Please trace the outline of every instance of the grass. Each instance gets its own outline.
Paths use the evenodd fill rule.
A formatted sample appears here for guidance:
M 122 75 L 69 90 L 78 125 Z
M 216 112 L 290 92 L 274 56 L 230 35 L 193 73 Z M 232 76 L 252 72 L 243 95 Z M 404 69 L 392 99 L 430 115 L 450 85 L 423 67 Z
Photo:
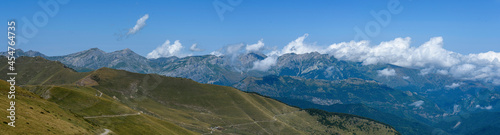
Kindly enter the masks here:
M 60 108 L 58 104 L 45 100 L 34 94 L 19 87 L 16 87 L 16 100 L 15 98 L 16 106 L 16 127 L 7 126 L 6 122 L 11 122 L 7 119 L 2 120 L 3 124 L 0 128 L 3 134 L 97 134 L 103 129 L 98 125 L 88 122 L 80 116 L 74 114 L 64 109 Z M 9 84 L 3 80 L 0 80 L 0 108 L 4 109 L 9 107 L 10 99 L 7 98 L 7 95 Z M 0 115 L 4 117 L 8 115 L 8 111 L 2 111 Z
M 297 108 L 289 106 L 278 101 L 252 93 L 246 93 L 230 87 L 197 83 L 189 79 L 166 77 L 150 74 L 147 75 L 134 73 L 106 68 L 102 68 L 91 74 L 97 76 L 99 85 L 94 87 L 111 96 L 116 96 L 119 100 L 144 112 L 160 118 L 174 123 L 190 130 L 202 133 L 207 133 L 211 127 L 221 126 L 225 129 L 217 132 L 236 134 L 275 134 L 280 133 L 297 134 L 323 133 L 326 129 L 331 133 L 350 133 L 351 129 L 334 128 L 320 124 L 316 118 Z M 395 131 L 391 127 L 381 126 L 386 131 Z M 366 122 L 377 123 L 366 119 L 360 123 Z M 157 87 L 149 87 L 154 83 Z M 300 116 L 294 114 L 293 112 L 297 112 Z M 371 126 L 367 126 L 366 131 Z

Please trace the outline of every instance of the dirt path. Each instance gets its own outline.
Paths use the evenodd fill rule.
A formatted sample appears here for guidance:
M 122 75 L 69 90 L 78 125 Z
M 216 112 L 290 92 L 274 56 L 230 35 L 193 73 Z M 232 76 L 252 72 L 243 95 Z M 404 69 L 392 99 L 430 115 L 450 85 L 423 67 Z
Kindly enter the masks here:
M 135 115 L 139 115 L 142 113 L 135 113 L 133 114 L 127 114 L 113 115 L 108 115 L 94 116 L 88 116 L 82 117 L 86 119 L 94 118 L 98 118 L 113 117 L 117 117 L 130 116 Z
M 276 116 L 277 117 L 278 116 L 292 114 L 296 112 L 300 112 L 300 110 L 296 111 L 294 111 L 286 113 L 281 114 L 277 114 L 273 116 L 273 120 L 257 121 L 250 122 L 246 123 L 235 124 L 231 125 L 226 125 L 222 127 L 229 127 L 240 126 L 254 124 L 265 122 L 276 122 L 277 120 Z M 210 133 L 205 133 L 202 135 L 207 134 L 212 134 L 213 132 L 214 130 L 215 132 L 214 128 L 212 128 Z
M 107 135 L 112 131 L 108 129 L 104 129 L 105 131 L 106 132 L 99 134 L 102 135 Z

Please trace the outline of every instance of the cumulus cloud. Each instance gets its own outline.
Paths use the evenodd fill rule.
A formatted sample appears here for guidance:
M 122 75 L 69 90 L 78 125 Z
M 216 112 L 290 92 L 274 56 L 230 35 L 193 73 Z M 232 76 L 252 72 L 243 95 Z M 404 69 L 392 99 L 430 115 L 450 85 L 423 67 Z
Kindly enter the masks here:
M 260 40 L 255 44 L 249 45 L 247 45 L 245 49 L 246 49 L 247 52 L 256 52 L 261 51 L 263 50 L 265 45 L 264 46 L 263 39 L 262 39 Z
M 431 66 L 448 67 L 456 64 L 460 61 L 455 56 L 459 54 L 448 51 L 442 48 L 442 38 L 440 37 L 431 38 L 431 40 L 418 47 L 410 47 L 410 37 L 404 38 L 397 38 L 391 41 L 383 42 L 376 46 L 370 46 L 368 41 L 364 41 L 356 42 L 352 41 L 333 44 L 328 47 L 328 53 L 329 53 L 341 59 L 363 62 L 364 65 L 383 63 L 388 63 L 400 66 L 409 67 L 427 67 Z
M 277 59 L 277 57 L 268 57 L 260 61 L 255 61 L 253 64 L 253 66 L 251 70 L 265 71 L 269 70 L 272 66 L 276 65 Z
M 458 87 L 464 83 L 453 83 L 450 85 L 445 85 L 446 88 L 453 89 Z
M 410 77 L 408 76 L 403 76 L 402 78 L 406 80 L 410 79 Z
M 166 42 L 151 52 L 147 54 L 147 58 L 152 59 L 163 57 L 169 57 L 174 56 L 181 57 L 185 56 L 184 54 L 180 53 L 180 52 L 183 47 L 179 40 L 177 40 L 172 44 L 171 45 L 169 40 L 166 40 Z
M 257 43 L 253 44 L 248 44 L 246 45 L 242 43 L 240 44 L 236 44 L 224 46 L 223 48 L 217 50 L 210 53 L 211 55 L 220 56 L 224 56 L 233 64 L 238 64 L 239 62 L 237 58 L 236 60 L 237 57 L 246 53 L 255 52 L 261 52 L 265 50 L 265 45 L 262 38 Z M 268 71 L 272 66 L 276 65 L 278 54 L 282 54 L 280 53 L 271 53 L 267 54 L 268 57 L 262 60 L 256 61 L 253 63 L 253 67 L 248 70 Z M 272 51 L 275 52 L 277 51 Z
M 225 54 L 227 54 L 229 55 L 241 53 L 241 51 L 244 46 L 243 44 L 237 44 L 233 45 L 226 46 L 225 50 L 224 48 Z
M 239 44 L 237 44 L 227 45 L 211 53 L 216 54 L 220 56 L 225 55 L 223 56 L 231 57 L 235 57 L 244 53 L 245 45 L 241 43 Z
M 308 34 L 307 33 L 293 41 L 288 44 L 282 49 L 281 54 L 293 53 L 297 54 L 301 54 L 313 52 L 322 52 L 322 49 L 319 47 L 312 45 L 311 45 L 304 43 L 304 41 L 308 36 Z
M 272 51 L 265 55 L 269 56 L 266 59 L 254 62 L 254 66 L 251 70 L 267 71 L 268 70 L 277 63 L 277 58 L 282 55 L 285 54 L 290 53 L 301 54 L 320 51 L 321 49 L 318 47 L 304 43 L 304 41 L 307 37 L 308 35 L 306 32 L 306 34 L 287 44 L 281 51 L 277 50 Z M 250 51 L 260 51 L 264 48 L 264 44 L 261 39 L 257 44 L 250 45 L 246 47 L 247 52 Z
M 144 16 L 137 20 L 136 24 L 132 29 L 131 27 L 127 33 L 127 35 L 134 34 L 140 30 L 146 25 L 146 21 L 149 17 L 148 13 L 147 15 L 146 13 Z
M 492 106 L 491 105 L 487 106 L 483 106 L 485 107 L 478 105 L 476 105 L 475 108 L 483 109 L 490 110 L 492 109 Z
M 377 73 L 378 71 L 378 76 L 386 76 L 384 77 L 392 76 L 396 76 L 396 73 L 394 69 L 386 68 L 382 70 L 378 70 Z
M 438 70 L 436 71 L 438 74 L 447 75 L 448 75 L 448 71 L 446 70 Z
M 211 55 L 220 56 L 224 55 L 220 52 L 218 51 L 214 51 L 209 54 Z
M 414 102 L 408 105 L 411 106 L 419 107 L 422 106 L 424 103 L 424 101 L 421 100 Z
M 196 43 L 192 45 L 191 46 L 189 49 L 190 51 L 195 52 L 200 52 L 205 50 L 203 49 L 198 48 Z

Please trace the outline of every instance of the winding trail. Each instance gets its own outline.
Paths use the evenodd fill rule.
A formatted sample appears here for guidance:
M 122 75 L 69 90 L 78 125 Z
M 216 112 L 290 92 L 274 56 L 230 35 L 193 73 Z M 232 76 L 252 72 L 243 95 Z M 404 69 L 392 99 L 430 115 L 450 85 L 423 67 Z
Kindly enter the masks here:
M 107 135 L 112 131 L 108 129 L 104 129 L 105 131 L 106 132 L 99 134 L 102 135 Z
M 114 117 L 119 117 L 130 116 L 135 115 L 139 115 L 142 113 L 138 112 L 140 113 L 127 114 L 113 115 L 108 115 L 94 116 L 88 116 L 82 117 L 86 119 L 95 118 L 99 118 Z
M 247 125 L 256 124 L 264 122 L 275 122 L 279 120 L 276 117 L 278 116 L 292 114 L 298 112 L 300 112 L 300 110 L 296 110 L 298 111 L 286 112 L 288 113 L 277 114 L 273 116 L 273 120 L 257 121 L 250 122 L 246 123 L 235 124 L 222 126 L 223 127 L 231 127 L 240 126 Z M 211 127 L 211 132 L 209 133 L 203 133 L 203 135 L 207 134 L 211 134 L 214 132 L 212 131 L 216 131 L 212 128 Z

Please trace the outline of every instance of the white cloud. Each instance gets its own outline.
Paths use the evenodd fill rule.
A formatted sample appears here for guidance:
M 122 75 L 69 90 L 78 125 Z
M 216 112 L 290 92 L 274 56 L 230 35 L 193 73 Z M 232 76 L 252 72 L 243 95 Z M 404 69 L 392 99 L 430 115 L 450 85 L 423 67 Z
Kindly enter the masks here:
M 308 53 L 313 52 L 320 52 L 323 50 L 319 48 L 321 47 L 312 46 L 314 45 L 309 45 L 304 43 L 305 38 L 309 37 L 307 33 L 302 36 L 291 42 L 284 47 L 281 52 L 283 54 L 291 53 L 300 54 Z
M 235 57 L 246 53 L 253 52 L 259 52 L 264 50 L 265 49 L 265 45 L 262 38 L 257 43 L 253 44 L 248 44 L 246 45 L 242 43 L 237 44 L 227 45 L 222 48 L 217 50 L 217 54 L 220 55 L 225 55 L 231 57 Z
M 382 70 L 378 70 L 377 73 L 378 71 L 378 76 L 384 76 L 388 77 L 389 76 L 395 76 L 396 74 L 395 70 L 393 69 L 386 68 Z
M 134 34 L 140 30 L 146 25 L 146 21 L 149 17 L 148 13 L 147 15 L 146 13 L 144 16 L 137 20 L 136 25 L 132 28 L 130 28 L 128 32 L 127 31 L 126 35 Z
M 490 110 L 492 109 L 492 106 L 491 105 L 482 107 L 483 106 L 477 105 L 476 104 L 475 108 L 483 109 Z
M 277 57 L 271 56 L 259 61 L 256 61 L 252 64 L 254 64 L 251 70 L 267 71 L 268 70 L 273 66 L 276 65 L 277 59 Z
M 456 53 L 448 51 L 442 48 L 442 38 L 440 37 L 431 38 L 431 40 L 418 47 L 410 47 L 410 42 L 411 38 L 408 37 L 404 38 L 397 38 L 391 41 L 383 42 L 376 46 L 370 46 L 368 41 L 353 42 L 355 41 L 348 42 L 344 42 L 337 44 L 333 44 L 329 46 L 327 52 L 341 59 L 362 62 L 366 65 L 370 64 L 387 63 L 407 67 L 424 67 L 433 66 L 448 67 L 458 63 L 458 59 L 454 57 Z
M 191 46 L 189 49 L 190 51 L 195 52 L 200 52 L 205 50 L 203 49 L 198 48 L 196 43 L 192 45 Z
M 250 45 L 246 45 L 246 48 L 245 48 L 247 52 L 256 52 L 261 51 L 263 50 L 265 45 L 264 46 L 263 39 L 262 39 L 260 40 L 255 44 Z
M 446 89 L 447 88 L 453 89 L 458 87 L 462 85 L 464 83 L 453 83 L 450 85 L 445 85 Z
M 168 57 L 173 56 L 182 57 L 187 55 L 185 55 L 180 53 L 180 52 L 183 47 L 181 43 L 177 40 L 172 44 L 171 45 L 169 40 L 166 40 L 166 42 L 151 52 L 147 54 L 147 58 L 151 59 L 163 57 Z
M 423 105 L 424 103 L 424 101 L 421 100 L 414 102 L 408 105 L 412 106 L 419 107 Z
M 243 44 L 236 44 L 234 45 L 230 45 L 226 47 L 225 52 L 226 56 L 228 54 L 235 54 L 240 53 L 242 49 L 244 46 Z
M 220 52 L 218 51 L 214 51 L 209 54 L 211 55 L 220 56 L 224 55 Z
M 406 80 L 410 79 L 410 77 L 408 76 L 403 76 L 402 78 Z
M 432 72 L 433 68 L 434 67 L 431 67 L 427 68 L 421 69 L 419 75 L 426 75 Z
M 447 75 L 448 73 L 448 71 L 446 70 L 438 70 L 436 71 L 438 74 Z

